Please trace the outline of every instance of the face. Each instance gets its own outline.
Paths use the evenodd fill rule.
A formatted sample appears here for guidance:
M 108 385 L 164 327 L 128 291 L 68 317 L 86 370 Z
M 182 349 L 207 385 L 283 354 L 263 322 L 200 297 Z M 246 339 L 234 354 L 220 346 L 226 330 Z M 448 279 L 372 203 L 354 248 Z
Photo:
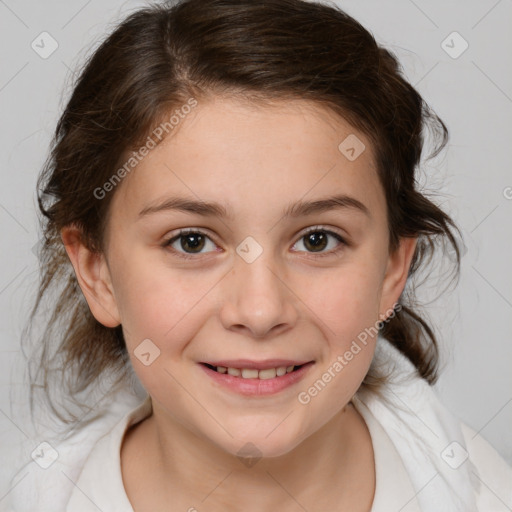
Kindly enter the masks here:
M 378 179 L 370 140 L 339 117 L 303 100 L 261 107 L 221 98 L 198 104 L 171 135 L 145 157 L 114 191 L 108 221 L 106 250 L 88 287 L 82 276 L 80 283 L 95 317 L 107 326 L 122 325 L 134 370 L 153 400 L 154 410 L 164 421 L 183 427 L 234 455 L 249 441 L 266 456 L 282 455 L 316 432 L 347 404 L 368 372 L 376 341 L 372 336 L 361 336 L 391 311 L 404 286 L 413 246 L 402 246 L 395 254 L 389 254 L 385 196 Z M 292 366 L 299 367 L 289 373 L 281 374 Z

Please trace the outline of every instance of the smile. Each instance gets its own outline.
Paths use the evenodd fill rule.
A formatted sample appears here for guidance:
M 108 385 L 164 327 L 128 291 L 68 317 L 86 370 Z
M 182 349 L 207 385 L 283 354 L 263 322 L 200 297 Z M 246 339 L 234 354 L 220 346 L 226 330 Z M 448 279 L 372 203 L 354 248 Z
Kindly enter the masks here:
M 223 374 L 228 374 L 235 377 L 239 377 L 245 379 L 256 379 L 265 380 L 283 376 L 296 370 L 303 365 L 296 366 L 294 365 L 286 366 L 281 366 L 273 368 L 268 368 L 259 370 L 254 368 L 240 368 L 220 366 L 215 367 L 206 363 L 204 364 L 216 372 Z
M 314 364 L 314 361 L 305 362 L 277 360 L 259 363 L 239 360 L 240 361 L 225 361 L 226 364 L 200 362 L 199 366 L 219 389 L 223 389 L 246 396 L 264 396 L 278 393 L 292 386 L 302 380 Z

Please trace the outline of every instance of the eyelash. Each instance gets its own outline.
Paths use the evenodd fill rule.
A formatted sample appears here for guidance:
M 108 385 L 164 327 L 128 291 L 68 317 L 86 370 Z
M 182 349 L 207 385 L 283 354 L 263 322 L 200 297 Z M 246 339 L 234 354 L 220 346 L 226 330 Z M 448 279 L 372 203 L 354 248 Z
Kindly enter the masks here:
M 332 236 L 340 243 L 337 248 L 334 249 L 327 252 L 319 253 L 308 253 L 313 259 L 321 258 L 335 254 L 341 251 L 345 247 L 351 246 L 342 236 L 335 232 L 321 227 L 322 226 L 314 226 L 309 229 L 299 237 L 298 241 L 313 233 L 321 232 Z M 169 249 L 180 258 L 187 259 L 197 259 L 201 254 L 190 254 L 178 251 L 170 247 L 174 242 L 178 240 L 183 236 L 193 234 L 202 235 L 213 241 L 207 234 L 201 231 L 188 228 L 186 229 L 180 230 L 178 234 L 166 240 L 162 243 L 162 247 Z

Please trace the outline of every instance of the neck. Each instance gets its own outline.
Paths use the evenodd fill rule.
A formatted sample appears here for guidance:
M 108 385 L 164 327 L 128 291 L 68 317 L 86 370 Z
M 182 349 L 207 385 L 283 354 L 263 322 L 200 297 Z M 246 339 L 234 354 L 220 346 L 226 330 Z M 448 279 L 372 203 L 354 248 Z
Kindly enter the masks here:
M 282 511 L 297 510 L 298 504 L 307 510 L 334 508 L 341 509 L 343 503 L 355 505 L 350 510 L 370 510 L 375 486 L 373 451 L 370 437 L 365 422 L 351 403 L 330 419 L 323 427 L 287 453 L 278 457 L 244 460 L 227 452 L 207 439 L 200 437 L 156 408 L 146 424 L 146 439 L 152 440 L 148 454 L 156 463 L 152 470 L 158 472 L 162 487 L 167 490 L 175 504 L 177 495 L 185 497 L 184 503 L 205 504 L 209 511 L 225 510 L 250 512 L 278 508 Z

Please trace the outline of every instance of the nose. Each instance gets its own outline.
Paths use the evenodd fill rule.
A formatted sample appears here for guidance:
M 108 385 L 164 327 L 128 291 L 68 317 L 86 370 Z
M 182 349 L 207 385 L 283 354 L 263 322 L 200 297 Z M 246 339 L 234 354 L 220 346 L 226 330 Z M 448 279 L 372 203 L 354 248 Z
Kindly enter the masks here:
M 281 334 L 295 325 L 299 316 L 296 306 L 297 299 L 287 282 L 286 273 L 272 261 L 271 251 L 264 251 L 256 260 L 249 263 L 237 255 L 232 269 L 224 281 L 223 300 L 221 312 L 221 321 L 226 329 L 234 331 L 244 332 L 255 338 L 266 338 Z

